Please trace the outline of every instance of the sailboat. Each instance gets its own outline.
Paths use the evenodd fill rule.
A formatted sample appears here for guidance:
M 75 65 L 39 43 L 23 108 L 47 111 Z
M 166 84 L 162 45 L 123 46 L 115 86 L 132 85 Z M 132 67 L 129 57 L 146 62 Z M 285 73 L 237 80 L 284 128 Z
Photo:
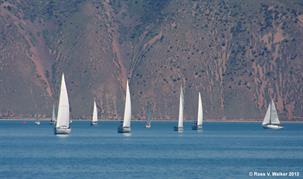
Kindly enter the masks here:
M 131 120 L 131 101 L 129 87 L 128 81 L 127 80 L 126 91 L 126 99 L 125 104 L 124 117 L 123 121 L 118 128 L 118 133 L 129 133 L 131 132 L 131 128 L 130 124 Z
M 50 124 L 55 124 L 56 120 L 55 111 L 55 106 L 53 103 L 52 116 L 50 122 Z
M 151 107 L 149 102 L 146 108 L 146 119 L 145 128 L 151 128 Z
M 57 119 L 55 129 L 55 134 L 68 134 L 71 132 L 70 123 L 70 117 L 69 104 L 68 95 L 65 82 L 64 74 L 62 74 L 61 86 L 60 93 L 58 109 Z
M 198 111 L 197 122 L 196 120 L 192 127 L 192 130 L 197 130 L 202 129 L 203 116 L 203 112 L 202 101 L 200 92 L 199 92 L 198 107 Z
M 182 87 L 181 85 L 180 94 L 179 109 L 179 113 L 178 126 L 175 126 L 174 129 L 176 131 L 182 132 L 183 130 L 183 122 L 184 118 L 183 120 L 184 103 L 184 96 Z
M 97 107 L 95 100 L 94 101 L 93 110 L 93 114 L 91 124 L 92 126 L 97 125 L 98 118 L 98 114 Z
M 262 123 L 263 128 L 278 129 L 284 128 L 280 125 L 280 123 L 277 112 L 275 105 L 273 100 L 272 100 L 268 107 L 266 114 Z
M 33 122 L 37 125 L 40 125 L 40 120 L 37 118 L 35 122 Z

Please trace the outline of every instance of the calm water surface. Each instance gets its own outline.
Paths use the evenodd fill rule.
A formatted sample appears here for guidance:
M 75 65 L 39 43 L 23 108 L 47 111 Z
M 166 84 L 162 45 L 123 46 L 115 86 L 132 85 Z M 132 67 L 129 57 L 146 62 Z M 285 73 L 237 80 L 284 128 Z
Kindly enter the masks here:
M 42 122 L 40 126 L 34 125 L 33 121 L 0 121 L 0 178 L 249 178 L 250 171 L 265 172 L 277 171 L 286 172 L 300 172 L 300 177 L 291 178 L 302 178 L 303 174 L 303 123 L 285 123 L 283 130 L 264 130 L 259 123 L 242 123 L 206 122 L 202 132 L 192 131 L 190 122 L 185 124 L 185 131 L 181 134 L 174 132 L 173 127 L 177 122 L 152 122 L 152 129 L 144 129 L 144 122 L 132 122 L 132 135 L 128 136 L 116 133 L 119 122 L 100 122 L 98 126 L 92 127 L 86 121 L 73 121 L 72 126 L 72 133 L 67 137 L 60 137 L 53 135 L 53 127 L 47 122 Z

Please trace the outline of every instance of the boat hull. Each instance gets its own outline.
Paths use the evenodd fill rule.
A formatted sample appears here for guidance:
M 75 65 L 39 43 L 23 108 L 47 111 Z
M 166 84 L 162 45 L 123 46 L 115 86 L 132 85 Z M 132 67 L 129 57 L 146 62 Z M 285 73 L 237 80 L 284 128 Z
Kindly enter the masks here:
M 202 130 L 202 125 L 193 125 L 192 128 L 192 130 Z
M 179 127 L 175 126 L 174 129 L 174 131 L 183 132 L 184 130 L 184 128 L 183 127 Z
M 270 124 L 268 125 L 263 125 L 263 128 L 268 129 L 281 129 L 284 127 L 282 126 Z
M 145 126 L 145 128 L 151 128 L 151 124 L 150 123 L 146 123 Z
M 40 125 L 40 123 L 41 122 L 37 121 L 36 120 L 35 125 Z
M 99 123 L 96 122 L 91 122 L 91 126 L 95 126 Z
M 131 128 L 130 127 L 126 127 L 120 126 L 118 128 L 118 133 L 130 133 L 131 132 Z
M 71 128 L 60 127 L 56 127 L 54 133 L 55 131 L 55 135 L 66 135 L 70 134 L 71 130 Z

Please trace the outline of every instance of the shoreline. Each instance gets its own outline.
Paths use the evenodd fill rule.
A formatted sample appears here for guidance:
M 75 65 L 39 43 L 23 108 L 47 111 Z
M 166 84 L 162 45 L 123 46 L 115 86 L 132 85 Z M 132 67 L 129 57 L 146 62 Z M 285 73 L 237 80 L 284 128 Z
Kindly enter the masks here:
M 263 121 L 263 119 L 258 120 L 246 119 L 248 120 L 240 119 L 242 120 L 233 119 L 229 120 L 211 119 L 207 119 L 209 120 L 204 120 L 204 122 L 244 122 L 242 123 L 250 122 L 254 122 L 258 123 Z M 0 121 L 37 121 L 37 119 L 29 118 L 23 118 L 18 119 L 14 118 L 0 118 Z M 158 122 L 176 122 L 179 120 L 175 119 L 155 119 L 151 121 Z M 286 123 L 303 123 L 303 121 L 301 120 L 281 120 L 281 122 Z M 99 119 L 100 122 L 109 122 L 122 121 L 122 119 L 115 119 L 117 120 L 111 119 Z M 89 122 L 92 120 L 90 119 L 72 119 L 72 121 L 80 121 Z M 39 121 L 50 121 L 50 118 L 45 118 L 43 119 L 39 119 Z M 145 122 L 145 120 L 138 120 L 134 119 L 131 121 L 138 122 Z M 194 120 L 184 120 L 184 122 L 192 122 L 196 120 Z

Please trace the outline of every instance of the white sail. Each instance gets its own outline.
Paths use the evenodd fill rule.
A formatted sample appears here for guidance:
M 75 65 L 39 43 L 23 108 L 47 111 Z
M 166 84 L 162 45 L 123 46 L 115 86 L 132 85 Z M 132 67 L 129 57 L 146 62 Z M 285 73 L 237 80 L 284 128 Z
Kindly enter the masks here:
M 271 102 L 271 108 L 270 119 L 270 123 L 273 124 L 280 124 L 280 120 L 279 122 L 277 111 L 273 100 Z
M 270 115 L 271 111 L 270 113 L 271 109 L 271 103 L 270 103 L 266 112 L 266 114 L 262 123 L 262 125 L 266 125 L 270 123 Z
M 203 109 L 201 95 L 199 91 L 199 96 L 198 109 L 198 113 L 197 126 L 198 126 L 202 125 L 203 119 Z
M 94 101 L 93 111 L 92 122 L 97 122 L 98 121 L 98 117 L 97 106 L 95 100 Z
M 127 80 L 126 91 L 126 96 L 125 107 L 124 114 L 123 127 L 130 127 L 131 117 L 131 101 L 129 87 L 128 82 Z
M 70 115 L 69 108 L 69 104 L 68 95 L 65 82 L 64 74 L 62 74 L 61 86 L 60 93 L 58 109 L 57 120 L 56 125 L 57 129 L 59 127 L 63 127 L 63 126 L 68 128 L 69 126 Z
M 184 98 L 182 86 L 181 85 L 180 94 L 179 109 L 179 113 L 178 126 L 179 128 L 183 128 L 183 119 L 184 103 Z
M 51 121 L 51 122 L 55 122 L 56 121 L 55 110 L 55 105 L 53 104 L 52 116 Z

